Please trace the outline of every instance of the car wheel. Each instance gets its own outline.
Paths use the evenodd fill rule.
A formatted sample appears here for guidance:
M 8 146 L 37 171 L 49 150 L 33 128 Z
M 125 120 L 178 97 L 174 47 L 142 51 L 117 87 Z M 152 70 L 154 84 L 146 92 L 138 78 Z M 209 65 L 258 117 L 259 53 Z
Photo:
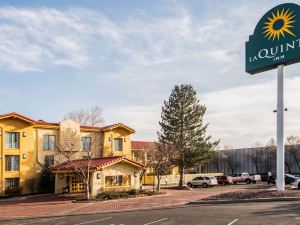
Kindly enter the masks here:
M 193 187 L 192 183 L 188 183 L 187 186 L 191 188 Z
M 205 182 L 203 185 L 204 188 L 207 188 L 208 186 L 207 182 L 206 184 Z
M 251 182 L 251 180 L 250 179 L 246 179 L 246 184 L 250 184 Z
M 233 182 L 233 184 L 237 184 L 237 182 Z
M 225 186 L 226 183 L 224 182 L 219 183 L 223 186 Z

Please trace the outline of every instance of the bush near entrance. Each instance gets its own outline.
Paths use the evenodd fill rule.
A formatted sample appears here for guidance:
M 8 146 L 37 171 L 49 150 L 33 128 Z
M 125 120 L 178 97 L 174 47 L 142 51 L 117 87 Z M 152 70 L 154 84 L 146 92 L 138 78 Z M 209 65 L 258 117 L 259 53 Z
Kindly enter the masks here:
M 130 198 L 138 197 L 151 196 L 156 195 L 163 194 L 165 193 L 154 192 L 146 190 L 140 190 L 132 189 L 132 190 L 125 192 L 103 192 L 97 195 L 96 199 L 101 201 L 117 199 Z

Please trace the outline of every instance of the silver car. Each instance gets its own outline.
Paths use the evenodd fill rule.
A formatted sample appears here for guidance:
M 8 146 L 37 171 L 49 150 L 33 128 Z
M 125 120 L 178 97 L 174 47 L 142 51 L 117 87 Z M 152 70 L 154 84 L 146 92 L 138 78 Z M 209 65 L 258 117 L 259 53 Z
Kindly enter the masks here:
M 201 186 L 205 188 L 210 187 L 208 186 L 213 187 L 214 185 L 218 185 L 217 179 L 215 177 L 211 176 L 200 176 L 196 177 L 192 180 L 186 183 L 190 187 L 197 187 Z

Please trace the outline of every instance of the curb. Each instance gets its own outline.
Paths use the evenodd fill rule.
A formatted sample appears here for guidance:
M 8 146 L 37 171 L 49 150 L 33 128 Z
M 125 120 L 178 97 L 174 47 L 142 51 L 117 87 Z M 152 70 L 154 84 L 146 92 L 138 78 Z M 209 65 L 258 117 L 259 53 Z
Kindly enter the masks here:
M 187 204 L 188 205 L 198 205 L 215 204 L 224 204 L 239 203 L 243 203 L 262 202 L 271 202 L 290 201 L 300 201 L 300 198 L 298 197 L 283 197 L 279 198 L 267 198 L 251 199 L 247 199 L 229 200 L 206 200 L 192 201 Z

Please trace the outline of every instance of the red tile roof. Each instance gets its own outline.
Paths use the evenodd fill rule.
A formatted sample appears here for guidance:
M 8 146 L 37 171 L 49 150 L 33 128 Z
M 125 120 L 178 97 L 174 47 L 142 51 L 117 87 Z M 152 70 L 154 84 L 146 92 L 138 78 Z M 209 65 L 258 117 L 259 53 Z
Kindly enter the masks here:
M 59 123 L 46 122 L 46 121 L 39 119 L 41 120 L 35 120 L 14 112 L 6 114 L 4 114 L 0 115 L 0 119 L 2 119 L 12 117 L 19 117 L 19 118 L 31 123 L 38 125 L 53 126 L 59 126 Z M 102 127 L 94 126 L 80 126 L 80 128 L 85 129 L 92 129 L 102 131 L 106 131 L 111 130 L 115 128 L 120 127 L 124 128 L 128 130 L 132 133 L 135 133 L 135 130 L 121 123 L 116 123 L 118 124 L 114 124 Z
M 133 133 L 135 133 L 135 130 L 121 123 L 116 123 L 118 124 L 114 124 L 102 127 L 102 130 L 105 131 L 111 130 L 115 128 L 121 127 L 132 132 Z
M 111 157 L 95 158 L 91 159 L 90 163 L 90 170 L 98 170 L 106 166 L 108 166 L 114 163 L 120 162 L 123 161 L 128 162 L 135 165 L 139 167 L 144 167 L 143 165 L 137 162 L 126 158 L 127 157 L 117 156 L 113 156 L 115 157 Z M 87 160 L 85 159 L 80 159 L 78 160 L 74 160 L 71 162 L 65 162 L 57 165 L 53 167 L 53 170 L 56 171 L 64 171 L 73 170 L 77 167 L 80 167 L 84 169 L 84 167 L 87 167 Z
M 131 141 L 131 149 L 134 150 L 144 150 L 154 145 L 154 142 L 140 141 Z
M 0 119 L 3 119 L 12 117 L 16 117 L 31 123 L 35 124 L 37 123 L 36 121 L 32 119 L 17 113 L 13 112 L 11 113 L 9 113 L 0 115 Z

